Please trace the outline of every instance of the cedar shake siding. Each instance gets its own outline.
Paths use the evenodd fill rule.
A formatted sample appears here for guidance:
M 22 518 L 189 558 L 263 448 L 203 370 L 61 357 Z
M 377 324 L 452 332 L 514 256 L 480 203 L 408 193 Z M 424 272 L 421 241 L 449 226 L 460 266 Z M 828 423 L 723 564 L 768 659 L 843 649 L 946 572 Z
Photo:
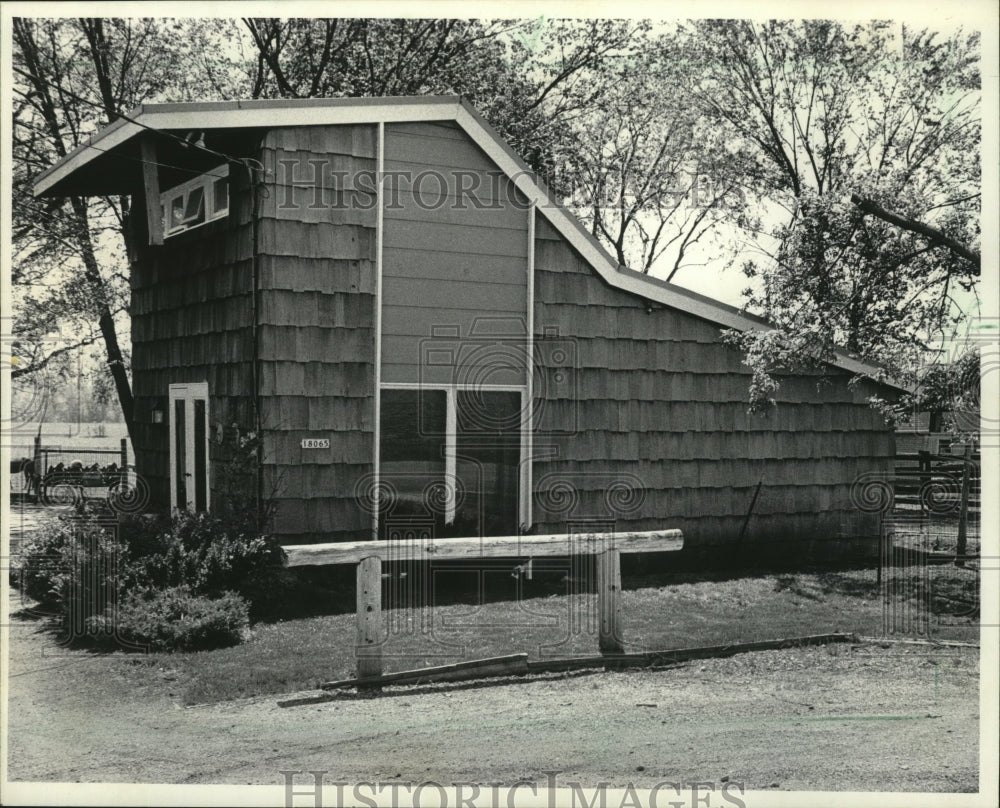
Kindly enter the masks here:
M 276 493 L 275 530 L 285 544 L 371 538 L 371 516 L 359 506 L 354 486 L 373 469 L 373 451 L 376 203 L 372 178 L 376 165 L 376 129 L 374 125 L 273 128 L 264 136 L 261 159 L 275 183 L 261 201 L 258 246 L 260 273 L 260 378 L 264 432 L 264 494 Z M 302 449 L 302 438 L 329 438 L 330 449 Z M 317 201 L 316 184 L 321 183 L 322 196 Z
M 169 384 L 207 381 L 209 393 L 209 422 L 213 439 L 220 428 L 236 423 L 253 428 L 253 392 L 252 279 L 253 247 L 252 207 L 247 177 L 232 173 L 228 216 L 166 239 L 162 246 L 139 248 L 131 272 L 132 381 L 134 397 L 134 445 L 136 467 L 149 486 L 151 507 L 167 509 L 170 484 L 168 422 L 152 423 L 153 409 L 166 410 Z M 130 221 L 138 236 L 145 237 L 145 211 L 139 194 Z M 217 462 L 218 440 L 209 440 L 209 463 Z M 219 475 L 210 472 L 212 500 L 217 502 L 215 487 Z
M 847 373 L 834 368 L 819 390 L 820 375 L 782 375 L 776 410 L 767 415 L 747 414 L 749 371 L 736 350 L 719 342 L 720 326 L 609 287 L 559 234 L 539 215 L 535 244 L 536 422 L 534 476 L 534 517 L 538 533 L 563 532 L 577 523 L 615 518 L 619 530 L 682 529 L 686 552 L 709 554 L 712 545 L 732 542 L 738 537 L 759 480 L 763 483 L 742 541 L 769 554 L 794 550 L 798 556 L 822 557 L 852 550 L 838 539 L 878 536 L 877 515 L 860 512 L 849 499 L 852 482 L 864 472 L 891 472 L 894 436 L 866 400 L 876 389 L 867 382 L 849 390 Z M 551 358 L 550 344 L 576 354 L 573 368 Z M 639 489 L 616 500 L 608 488 L 617 478 Z M 562 480 L 575 487 L 575 496 L 568 500 L 555 485 Z

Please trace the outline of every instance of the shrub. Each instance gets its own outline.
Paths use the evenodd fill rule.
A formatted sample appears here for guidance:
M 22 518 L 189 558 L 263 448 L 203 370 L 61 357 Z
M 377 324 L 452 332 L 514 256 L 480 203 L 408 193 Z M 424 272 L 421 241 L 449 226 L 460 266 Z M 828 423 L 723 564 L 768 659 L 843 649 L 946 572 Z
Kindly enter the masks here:
M 184 513 L 157 525 L 154 521 L 122 523 L 119 533 L 128 550 L 128 587 L 155 587 L 188 586 L 194 593 L 209 595 L 229 591 L 244 592 L 249 578 L 256 576 L 270 576 L 283 565 L 284 553 L 279 543 L 272 537 L 252 534 L 235 529 L 227 520 L 208 514 L 192 514 Z
M 269 537 L 222 534 L 213 541 L 201 549 L 195 584 L 199 591 L 212 592 L 233 589 L 245 594 L 249 593 L 248 585 L 251 579 L 262 576 L 266 578 L 272 577 L 276 568 L 281 566 L 283 559 L 283 549 Z
M 193 594 L 187 587 L 179 586 L 162 590 L 146 589 L 130 593 L 116 609 L 88 619 L 88 633 L 106 644 L 119 646 L 123 643 L 151 651 L 202 650 L 236 644 L 242 640 L 249 627 L 248 603 L 236 593 L 226 592 L 214 598 Z
M 229 645 L 245 623 L 250 607 L 246 600 L 265 599 L 254 615 L 268 614 L 275 606 L 272 585 L 282 573 L 283 550 L 274 538 L 238 531 L 224 519 L 206 514 L 183 514 L 171 518 L 129 515 L 117 519 L 107 514 L 84 512 L 58 518 L 42 528 L 22 548 L 19 573 L 25 593 L 58 613 L 71 635 L 93 637 L 121 621 L 120 638 L 143 637 L 139 644 L 157 648 L 203 647 L 213 641 Z M 232 599 L 239 597 L 241 621 L 231 621 Z M 219 613 L 211 612 L 212 597 L 220 600 Z M 184 614 L 183 625 L 170 624 Z M 189 625 L 192 615 L 198 615 L 194 626 Z
M 42 527 L 22 546 L 18 566 L 21 587 L 28 596 L 57 611 L 68 624 L 79 625 L 90 616 L 103 612 L 107 605 L 114 601 L 119 592 L 119 575 L 126 554 L 124 546 L 113 524 L 105 521 L 59 518 Z
M 21 545 L 19 555 L 12 567 L 12 572 L 17 572 L 16 583 L 24 593 L 44 606 L 55 606 L 63 596 L 64 584 L 61 578 L 64 558 L 76 539 L 70 534 L 70 526 L 60 519 L 42 527 Z
M 295 586 L 282 569 L 284 553 L 279 543 L 264 530 L 271 513 L 270 500 L 258 497 L 257 482 L 261 441 L 255 432 L 242 430 L 235 424 L 225 431 L 219 448 L 217 512 L 173 515 L 117 514 L 110 505 L 80 502 L 73 513 L 45 526 L 22 548 L 20 574 L 26 594 L 57 610 L 70 632 L 102 635 L 99 641 L 117 638 L 156 649 L 205 647 L 236 642 L 246 626 L 251 603 L 257 603 L 253 613 L 263 615 L 284 608 L 282 601 Z

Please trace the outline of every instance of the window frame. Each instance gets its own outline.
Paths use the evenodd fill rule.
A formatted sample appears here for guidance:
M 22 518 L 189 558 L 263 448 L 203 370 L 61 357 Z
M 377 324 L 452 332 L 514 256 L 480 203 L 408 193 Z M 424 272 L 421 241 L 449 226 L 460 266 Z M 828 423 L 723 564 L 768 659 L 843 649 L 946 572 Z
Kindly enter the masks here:
M 160 193 L 160 207 L 164 239 L 189 231 L 226 217 L 229 213 L 230 191 L 228 187 L 229 175 L 229 164 L 223 164 L 188 181 Z M 204 216 L 202 220 L 192 224 L 182 223 L 176 226 L 171 226 L 172 220 L 170 213 L 175 201 L 180 199 L 182 211 L 186 210 L 191 192 L 201 188 L 203 196 Z M 215 186 L 219 180 L 225 180 L 227 184 L 226 205 L 224 209 L 215 207 Z
M 457 477 L 457 427 L 458 423 L 457 400 L 459 391 L 515 392 L 520 394 L 521 416 L 519 427 L 519 443 L 517 517 L 519 526 L 528 526 L 532 524 L 531 498 L 529 490 L 530 482 L 530 455 L 531 408 L 527 406 L 528 385 L 497 385 L 493 384 L 471 385 L 436 383 L 383 382 L 379 385 L 380 395 L 382 390 L 444 390 L 446 395 L 445 442 L 445 468 L 444 483 L 447 489 L 446 520 L 453 521 L 456 515 L 456 500 L 452 482 Z M 377 456 L 381 456 L 382 433 L 380 429 L 379 444 L 376 449 Z M 376 513 L 376 535 L 380 527 L 377 523 L 378 518 Z

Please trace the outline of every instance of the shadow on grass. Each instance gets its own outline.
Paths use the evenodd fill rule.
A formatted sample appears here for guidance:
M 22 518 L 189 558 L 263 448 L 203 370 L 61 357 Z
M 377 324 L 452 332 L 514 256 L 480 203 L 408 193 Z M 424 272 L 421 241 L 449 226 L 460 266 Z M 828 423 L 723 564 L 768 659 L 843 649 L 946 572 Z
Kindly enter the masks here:
M 54 620 L 59 618 L 56 610 L 37 605 L 26 605 L 14 611 L 10 612 L 9 616 L 12 621 L 37 622 Z
M 594 593 L 596 577 L 593 556 L 571 564 L 567 558 L 535 558 L 529 579 L 517 559 L 488 559 L 481 562 L 440 561 L 402 568 L 386 563 L 382 583 L 384 608 L 407 598 L 436 606 L 475 606 Z M 756 563 L 751 566 L 711 567 L 677 558 L 681 554 L 639 554 L 622 556 L 622 588 L 626 591 L 667 588 L 689 584 L 747 581 L 775 578 L 774 592 L 786 592 L 814 602 L 837 596 L 872 602 L 884 594 L 885 584 L 877 583 L 877 563 L 825 564 Z M 354 614 L 356 606 L 355 565 L 328 565 L 324 566 L 285 568 L 250 598 L 252 625 L 272 625 L 294 620 Z M 978 577 L 972 569 L 934 567 L 932 613 L 964 616 L 978 605 Z M 51 633 L 64 645 L 65 635 L 56 613 L 36 604 L 25 606 L 13 613 L 12 618 L 44 622 L 40 629 Z M 899 586 L 919 591 L 923 567 L 893 567 L 886 571 Z M 101 653 L 87 638 L 74 639 L 69 647 Z
M 384 606 L 388 607 L 390 598 L 420 598 L 436 606 L 479 605 L 596 592 L 596 570 L 593 556 L 575 560 L 555 557 L 537 558 L 532 561 L 530 576 L 524 568 L 524 559 L 487 559 L 480 561 L 443 561 L 407 565 L 404 569 L 384 564 L 382 585 Z M 780 576 L 778 591 L 786 588 L 808 599 L 819 599 L 819 592 L 796 585 L 795 575 L 818 575 L 821 592 L 870 599 L 878 592 L 874 574 L 870 583 L 858 577 L 858 571 L 875 570 L 876 562 L 833 565 L 774 563 L 755 563 L 744 566 L 711 567 L 701 562 L 679 559 L 677 554 L 637 554 L 622 556 L 622 589 L 626 591 L 711 582 L 723 582 Z M 253 612 L 254 622 L 271 623 L 294 619 L 355 613 L 356 605 L 354 564 L 291 568 L 284 571 L 294 583 L 284 583 L 281 598 L 272 598 Z

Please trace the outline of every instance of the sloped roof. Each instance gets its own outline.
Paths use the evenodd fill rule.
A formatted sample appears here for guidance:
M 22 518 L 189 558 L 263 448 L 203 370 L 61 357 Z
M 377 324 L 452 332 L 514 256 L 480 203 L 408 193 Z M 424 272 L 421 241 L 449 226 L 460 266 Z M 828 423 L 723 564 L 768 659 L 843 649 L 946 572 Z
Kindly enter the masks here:
M 469 102 L 460 96 L 422 96 L 395 98 L 252 100 L 143 105 L 101 130 L 67 156 L 35 178 L 35 196 L 98 195 L 135 192 L 139 169 L 124 173 L 120 168 L 123 158 L 141 164 L 138 146 L 139 136 L 149 130 L 180 135 L 195 130 L 263 130 L 276 127 L 428 121 L 454 121 L 486 153 L 607 283 L 614 287 L 726 327 L 744 331 L 771 329 L 766 322 L 726 304 L 621 266 L 571 212 L 564 208 L 537 176 Z M 831 364 L 855 374 L 878 377 L 881 369 L 839 353 Z

